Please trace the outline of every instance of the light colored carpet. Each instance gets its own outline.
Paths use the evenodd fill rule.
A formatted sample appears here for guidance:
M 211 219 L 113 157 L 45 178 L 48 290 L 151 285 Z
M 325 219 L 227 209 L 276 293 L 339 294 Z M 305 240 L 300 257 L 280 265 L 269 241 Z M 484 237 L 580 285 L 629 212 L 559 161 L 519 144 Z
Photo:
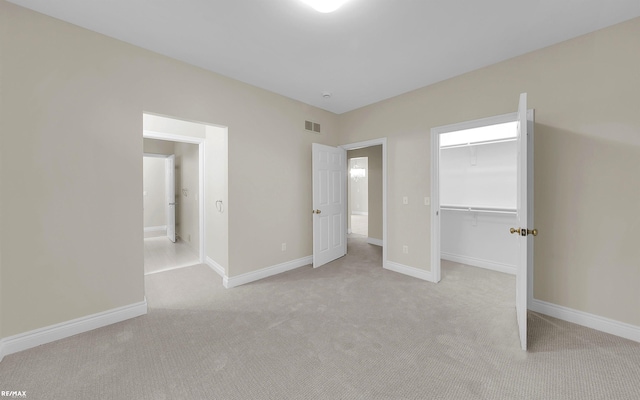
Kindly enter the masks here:
M 220 278 L 204 264 L 146 276 L 148 315 L 8 356 L 0 364 L 0 385 L 3 390 L 26 390 L 28 399 L 444 399 L 640 399 L 640 344 L 533 313 L 529 314 L 531 352 L 521 352 L 516 331 L 512 276 L 447 262 L 443 268 L 443 281 L 436 285 L 382 269 L 379 247 L 366 244 L 364 238 L 349 238 L 349 255 L 318 270 L 306 267 L 233 289 L 223 289 Z

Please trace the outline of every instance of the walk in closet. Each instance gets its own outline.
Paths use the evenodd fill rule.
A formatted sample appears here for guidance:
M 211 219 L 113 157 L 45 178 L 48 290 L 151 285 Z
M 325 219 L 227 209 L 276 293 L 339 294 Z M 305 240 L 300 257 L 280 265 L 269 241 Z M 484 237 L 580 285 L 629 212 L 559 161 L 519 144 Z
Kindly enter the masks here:
M 517 263 L 517 246 L 513 245 L 514 236 L 510 234 L 509 229 L 516 224 L 517 190 L 517 161 L 516 122 L 512 122 L 441 134 L 440 142 L 441 258 L 469 265 L 515 274 L 515 267 Z

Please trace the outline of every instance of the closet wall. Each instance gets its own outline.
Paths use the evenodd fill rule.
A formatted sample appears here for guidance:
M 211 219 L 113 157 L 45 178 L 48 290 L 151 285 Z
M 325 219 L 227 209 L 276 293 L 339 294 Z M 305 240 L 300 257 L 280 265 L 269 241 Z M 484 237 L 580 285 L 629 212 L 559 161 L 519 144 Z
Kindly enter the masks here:
M 470 145 L 460 147 L 442 148 L 440 154 L 441 191 L 441 255 L 444 259 L 514 274 L 517 258 L 517 247 L 513 242 L 517 238 L 509 233 L 509 228 L 515 226 L 516 220 L 515 212 L 517 197 L 517 150 L 515 141 Z

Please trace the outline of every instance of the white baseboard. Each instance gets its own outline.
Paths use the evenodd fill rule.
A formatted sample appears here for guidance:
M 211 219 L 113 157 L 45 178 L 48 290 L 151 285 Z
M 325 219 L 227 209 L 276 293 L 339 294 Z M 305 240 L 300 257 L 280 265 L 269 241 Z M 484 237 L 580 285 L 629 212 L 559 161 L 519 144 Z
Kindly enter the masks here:
M 640 326 L 636 326 L 599 316 L 535 299 L 529 303 L 529 310 L 560 319 L 580 325 L 635 341 L 640 343 Z
M 397 263 L 390 261 L 386 261 L 383 268 L 396 272 L 416 278 L 431 282 L 434 282 L 431 272 Z
M 466 256 L 457 255 L 449 253 L 441 252 L 441 258 L 445 260 L 464 264 L 478 267 L 504 273 L 515 275 L 516 273 L 516 267 L 513 265 L 505 264 L 497 262 Z
M 146 299 L 141 302 L 98 313 L 38 329 L 4 338 L 0 342 L 0 362 L 4 356 L 45 344 L 109 325 L 140 316 L 147 313 L 147 304 Z
M 156 232 L 165 231 L 167 230 L 167 226 L 165 225 L 161 226 L 158 226 L 144 227 L 144 232 Z
M 373 245 L 379 246 L 382 247 L 383 245 L 383 241 L 380 239 L 379 239 L 368 237 L 367 239 L 367 243 Z
M 211 268 L 224 279 L 226 277 L 225 273 L 225 269 L 219 264 L 209 257 L 207 255 L 206 260 L 206 264 Z
M 308 256 L 299 259 L 290 261 L 255 271 L 232 277 L 223 277 L 223 284 L 225 288 L 231 288 L 262 279 L 304 266 L 309 265 L 313 263 L 313 256 Z

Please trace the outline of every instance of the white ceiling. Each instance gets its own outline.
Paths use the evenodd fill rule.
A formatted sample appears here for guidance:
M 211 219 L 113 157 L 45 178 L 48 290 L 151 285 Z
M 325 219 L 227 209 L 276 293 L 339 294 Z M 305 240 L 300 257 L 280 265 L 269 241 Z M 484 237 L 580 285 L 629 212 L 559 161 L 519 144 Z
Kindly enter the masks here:
M 342 113 L 623 21 L 640 16 L 640 0 L 352 0 L 332 14 L 320 14 L 298 0 L 9 0 L 14 3 L 133 44 L 336 113 Z M 322 97 L 322 92 L 332 92 L 332 97 L 328 99 Z

